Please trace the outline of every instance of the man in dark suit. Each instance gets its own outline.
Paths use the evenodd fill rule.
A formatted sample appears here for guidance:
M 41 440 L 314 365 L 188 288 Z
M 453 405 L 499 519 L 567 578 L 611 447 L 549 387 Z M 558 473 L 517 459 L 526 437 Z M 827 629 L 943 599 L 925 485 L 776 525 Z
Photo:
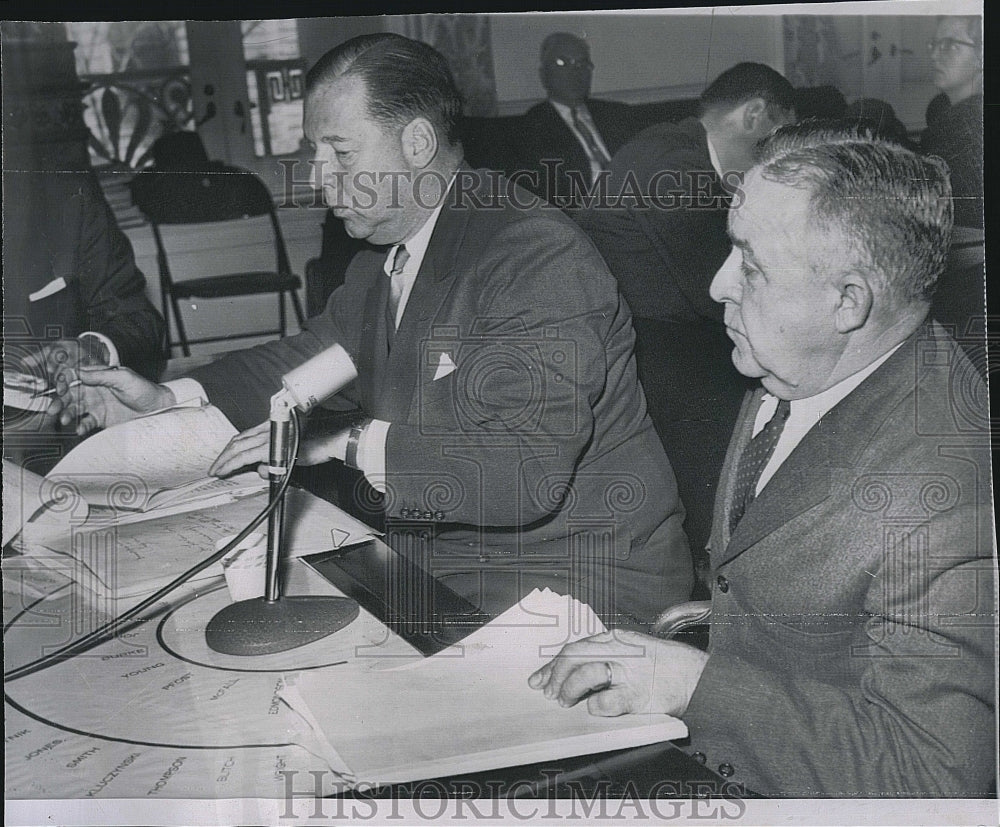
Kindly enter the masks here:
M 637 366 L 653 422 L 677 473 L 681 495 L 688 512 L 686 530 L 697 555 L 703 548 L 710 528 L 714 488 L 746 383 L 732 366 L 720 308 L 709 296 L 708 284 L 730 250 L 725 226 L 729 207 L 745 171 L 751 166 L 754 144 L 776 126 L 793 120 L 794 92 L 785 78 L 766 65 L 742 62 L 720 74 L 700 96 L 700 114 L 677 123 L 661 123 L 645 129 L 618 151 L 612 162 L 607 201 L 599 200 L 572 214 L 601 251 L 635 316 Z
M 54 405 L 66 423 L 82 413 L 81 429 L 106 425 L 184 397 L 204 395 L 245 431 L 214 463 L 219 476 L 266 459 L 268 403 L 288 371 L 323 353 L 322 370 L 357 403 L 363 417 L 354 427 L 305 442 L 300 459 L 307 464 L 336 459 L 363 471 L 370 484 L 384 492 L 386 520 L 412 525 L 410 553 L 456 591 L 491 613 L 507 608 L 529 589 L 547 585 L 590 601 L 599 613 L 630 623 L 648 622 L 662 607 L 688 598 L 693 578 L 673 473 L 653 430 L 635 374 L 631 319 L 601 258 L 574 224 L 557 210 L 517 207 L 530 197 L 464 167 L 454 129 L 461 103 L 444 59 L 426 45 L 393 34 L 355 38 L 322 57 L 306 78 L 305 136 L 316 147 L 316 176 L 326 201 L 351 235 L 389 248 L 387 252 L 363 251 L 354 258 L 344 284 L 300 335 L 230 355 L 169 387 L 144 384 L 128 371 L 85 373 L 80 397 L 68 392 Z
M 119 227 L 93 172 L 35 171 L 25 169 L 15 161 L 3 173 L 4 195 L 3 217 L 4 331 L 8 343 L 7 362 L 23 372 L 46 373 L 67 362 L 124 364 L 150 378 L 156 378 L 163 366 L 164 319 L 146 296 L 146 279 L 136 265 L 131 244 Z
M 590 190 L 602 171 L 609 169 L 612 156 L 631 135 L 631 109 L 627 104 L 589 98 L 594 67 L 590 57 L 589 46 L 579 38 L 566 32 L 557 32 L 546 37 L 541 48 L 540 77 L 548 99 L 532 107 L 522 117 L 520 134 L 514 138 L 515 153 L 521 160 L 520 168 L 530 174 L 518 177 L 518 182 L 536 194 L 561 207 L 573 207 L 580 203 L 582 193 Z
M 996 577 L 990 493 L 989 421 L 984 384 L 957 344 L 927 314 L 936 279 L 944 266 L 953 219 L 946 166 L 856 130 L 799 127 L 781 129 L 766 145 L 759 165 L 750 170 L 728 224 L 734 250 L 712 282 L 712 296 L 724 305 L 736 367 L 764 385 L 745 399 L 720 480 L 711 544 L 714 590 L 708 651 L 625 631 L 571 645 L 529 682 L 567 705 L 587 696 L 590 711 L 603 716 L 650 710 L 682 716 L 690 730 L 690 752 L 732 782 L 766 795 L 800 797 L 985 796 L 995 782 Z

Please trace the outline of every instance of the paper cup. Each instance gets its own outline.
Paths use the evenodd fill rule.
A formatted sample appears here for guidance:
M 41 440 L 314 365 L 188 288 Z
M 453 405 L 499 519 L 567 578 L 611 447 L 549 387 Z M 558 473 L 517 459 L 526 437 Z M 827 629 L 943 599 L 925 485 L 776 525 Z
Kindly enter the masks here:
M 265 576 L 267 545 L 266 534 L 254 532 L 250 534 L 235 548 L 222 558 L 221 563 L 231 598 L 235 602 L 264 596 L 265 590 Z M 233 540 L 236 535 L 230 535 L 219 540 L 216 544 L 217 551 Z

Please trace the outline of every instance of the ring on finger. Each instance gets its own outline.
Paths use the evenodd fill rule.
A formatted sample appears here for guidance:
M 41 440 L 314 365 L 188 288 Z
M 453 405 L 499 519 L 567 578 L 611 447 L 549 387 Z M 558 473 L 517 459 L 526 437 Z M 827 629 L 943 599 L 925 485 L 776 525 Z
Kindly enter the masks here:
M 598 691 L 603 691 L 612 687 L 613 683 L 613 673 L 612 664 L 608 661 L 603 663 L 605 669 L 606 677 L 604 684 L 600 687 Z

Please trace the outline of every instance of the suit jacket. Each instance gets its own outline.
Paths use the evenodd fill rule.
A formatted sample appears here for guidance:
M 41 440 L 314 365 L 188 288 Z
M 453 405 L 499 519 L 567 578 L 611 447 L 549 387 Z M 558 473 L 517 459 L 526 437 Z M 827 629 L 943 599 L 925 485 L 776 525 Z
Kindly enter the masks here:
M 579 191 L 579 186 L 573 184 L 574 178 L 589 188 L 591 183 L 591 164 L 586 150 L 552 104 L 546 100 L 534 106 L 521 116 L 520 133 L 514 140 L 516 156 L 521 159 L 520 168 L 532 172 L 538 179 L 518 178 L 518 182 L 537 195 L 561 206 L 576 206 L 579 201 L 572 196 Z M 634 132 L 632 110 L 628 104 L 587 98 L 585 103 L 609 153 L 613 156 Z M 558 166 L 542 164 L 544 160 L 561 162 Z
M 647 396 L 651 416 L 677 474 L 681 495 L 689 514 L 686 528 L 694 549 L 702 549 L 709 536 L 715 489 L 725 452 L 747 383 L 731 363 L 732 344 L 724 330 L 722 305 L 711 300 L 708 285 L 732 248 L 726 230 L 730 195 L 711 163 L 705 129 L 696 117 L 676 123 L 661 123 L 645 129 L 615 153 L 608 190 L 613 199 L 623 194 L 622 203 L 596 204 L 572 213 L 606 260 L 636 318 L 638 373 Z
M 631 318 L 602 260 L 580 231 L 554 207 L 519 209 L 483 174 L 463 169 L 437 222 L 391 349 L 387 354 L 384 310 L 389 281 L 383 273 L 384 254 L 363 250 L 352 261 L 344 284 L 299 335 L 234 354 L 192 374 L 239 429 L 261 422 L 284 373 L 337 341 L 353 356 L 360 374 L 352 391 L 366 414 L 393 423 L 388 431 L 386 517 L 417 524 L 421 559 L 455 590 L 491 610 L 506 608 L 531 586 L 550 584 L 590 601 L 598 612 L 627 622 L 650 619 L 660 608 L 687 598 L 692 584 L 691 563 L 674 476 L 650 422 L 635 371 Z
M 147 298 L 145 277 L 136 266 L 131 245 L 119 228 L 95 177 L 90 173 L 4 171 L 4 243 L 3 248 L 5 334 L 50 338 L 73 337 L 88 329 L 105 334 L 116 344 L 122 363 L 153 379 L 163 366 L 164 319 Z M 28 297 L 61 277 L 66 286 L 32 302 Z
M 996 655 L 995 575 L 990 492 L 990 464 L 985 386 L 956 343 L 935 323 L 927 324 L 809 431 L 750 506 L 730 537 L 728 513 L 738 459 L 749 439 L 762 394 L 749 395 L 736 427 L 719 488 L 711 549 L 715 580 L 708 663 L 686 713 L 692 746 L 714 768 L 727 764 L 731 779 L 763 794 L 799 797 L 983 796 L 995 779 L 994 663 Z

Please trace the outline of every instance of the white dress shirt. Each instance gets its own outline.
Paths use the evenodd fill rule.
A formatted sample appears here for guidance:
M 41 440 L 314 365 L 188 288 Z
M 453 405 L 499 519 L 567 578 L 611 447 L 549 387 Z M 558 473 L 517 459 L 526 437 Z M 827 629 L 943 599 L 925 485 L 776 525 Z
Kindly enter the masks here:
M 900 347 L 900 343 L 865 368 L 849 376 L 830 388 L 814 396 L 801 399 L 791 400 L 789 415 L 770 459 L 762 471 L 755 490 L 755 496 L 759 494 L 781 465 L 805 436 L 820 420 L 823 416 L 851 392 L 893 354 Z M 753 436 L 757 435 L 773 416 L 777 408 L 778 398 L 766 392 L 755 420 Z

